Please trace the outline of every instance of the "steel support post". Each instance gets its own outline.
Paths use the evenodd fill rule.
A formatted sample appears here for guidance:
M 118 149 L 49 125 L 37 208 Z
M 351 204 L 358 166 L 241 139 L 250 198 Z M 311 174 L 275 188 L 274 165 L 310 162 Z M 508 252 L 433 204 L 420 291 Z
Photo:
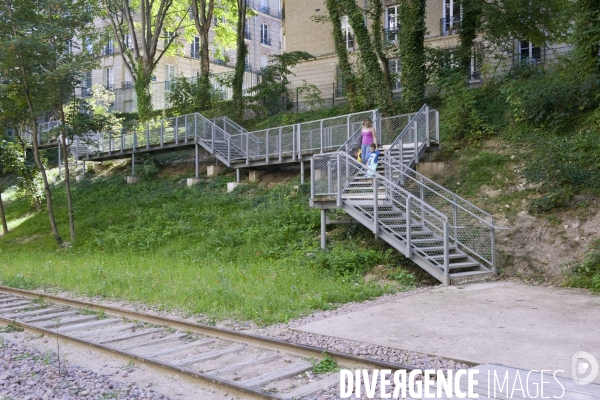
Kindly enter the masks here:
M 236 168 L 236 182 L 239 183 L 240 181 L 240 168 Z
M 325 250 L 326 248 L 326 226 L 327 210 L 325 209 L 321 209 L 321 249 Z
M 411 197 L 412 196 L 408 195 L 406 201 L 406 238 L 407 244 L 406 257 L 410 259 L 412 257 L 411 236 Z M 422 206 L 421 204 L 421 208 L 423 208 Z
M 304 184 L 305 182 L 305 168 L 304 161 L 301 161 L 300 164 L 300 174 L 301 182 L 299 183 Z
M 336 173 L 337 185 L 336 205 L 341 208 L 342 202 L 342 190 L 341 169 L 341 162 L 340 153 L 338 152 L 336 156 L 337 169 Z
M 199 144 L 196 143 L 195 146 L 195 177 L 198 178 L 199 178 Z
M 132 153 L 131 162 L 132 160 L 132 176 L 135 176 L 135 155 L 136 154 Z
M 492 271 L 495 275 L 496 271 L 496 256 L 495 247 L 496 235 L 493 216 L 491 222 L 491 257 Z
M 447 221 L 443 221 L 444 239 L 444 255 L 443 253 L 444 259 L 443 265 L 444 267 L 444 284 L 447 285 L 450 283 L 449 280 L 449 225 Z
M 373 177 L 374 189 L 374 209 L 373 213 L 374 217 L 374 224 L 373 231 L 376 239 L 378 238 L 379 234 L 378 212 L 378 178 L 376 173 Z

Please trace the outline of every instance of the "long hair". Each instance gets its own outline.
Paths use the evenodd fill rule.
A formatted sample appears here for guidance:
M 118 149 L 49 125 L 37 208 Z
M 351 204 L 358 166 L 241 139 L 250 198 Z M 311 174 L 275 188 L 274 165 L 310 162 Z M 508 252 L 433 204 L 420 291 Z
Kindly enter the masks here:
M 363 120 L 362 125 L 367 128 L 372 128 L 373 126 L 372 120 L 368 117 Z

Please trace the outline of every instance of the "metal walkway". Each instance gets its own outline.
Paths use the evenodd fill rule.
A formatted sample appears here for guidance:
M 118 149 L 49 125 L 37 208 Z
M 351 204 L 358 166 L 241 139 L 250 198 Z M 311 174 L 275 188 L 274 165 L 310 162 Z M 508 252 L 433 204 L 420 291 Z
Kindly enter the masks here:
M 345 151 L 316 155 L 311 160 L 311 206 L 322 210 L 322 246 L 324 247 L 326 213 L 327 209 L 341 209 L 374 232 L 375 236 L 384 240 L 444 284 L 454 284 L 485 279 L 495 274 L 495 228 L 492 216 L 412 169 L 428 141 L 429 111 L 425 105 L 412 119 L 382 158 L 378 171 L 371 177 L 366 177 L 367 168 Z

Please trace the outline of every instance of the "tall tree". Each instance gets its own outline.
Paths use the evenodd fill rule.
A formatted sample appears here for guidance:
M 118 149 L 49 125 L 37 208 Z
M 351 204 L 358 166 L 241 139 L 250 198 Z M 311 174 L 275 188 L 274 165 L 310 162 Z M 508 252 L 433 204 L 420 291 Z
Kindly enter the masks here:
M 578 0 L 573 3 L 575 23 L 571 38 L 571 42 L 575 45 L 575 54 L 579 63 L 589 72 L 600 73 L 600 61 L 598 56 L 600 53 L 600 3 L 596 0 Z
M 382 16 L 383 18 L 383 3 L 379 0 L 370 0 L 371 15 L 372 21 L 372 37 L 373 47 L 379 61 L 382 71 L 386 88 L 386 96 L 389 104 L 393 104 L 392 80 L 388 62 L 384 49 L 382 37 L 383 31 Z
M 182 26 L 190 9 L 190 4 L 184 0 L 101 0 L 105 20 L 109 23 L 113 36 L 117 41 L 121 51 L 121 56 L 126 67 L 132 76 L 138 104 L 138 113 L 141 120 L 145 121 L 151 118 L 153 108 L 150 87 L 155 69 L 161 59 L 169 50 L 173 51 Z
M 19 172 L 23 169 L 24 163 L 23 150 L 15 143 L 2 140 L 0 143 L 0 175 L 12 172 Z M 2 234 L 4 235 L 8 233 L 8 229 L 2 197 L 2 187 L 0 187 L 0 222 L 2 226 Z
M 199 90 L 198 94 L 204 97 L 200 100 L 200 104 L 203 109 L 210 100 L 206 95 L 209 93 L 210 77 L 209 50 L 209 31 L 213 20 L 214 4 L 214 0 L 192 0 L 192 12 L 195 26 L 200 38 L 200 60 L 201 64 L 200 73 L 200 86 L 206 90 Z
M 30 129 L 32 137 L 31 143 L 35 162 L 42 177 L 46 201 L 46 205 L 52 233 L 59 245 L 63 242 L 58 230 L 53 209 L 52 196 L 45 168 L 41 159 L 38 138 L 37 118 L 42 116 L 57 104 L 57 95 L 69 80 L 64 76 L 74 77 L 75 71 L 65 72 L 73 66 L 62 61 L 70 55 L 75 38 L 85 38 L 93 21 L 93 13 L 90 12 L 85 0 L 71 0 L 67 2 L 60 0 L 4 0 L 0 4 L 0 69 L 4 82 L 0 89 L 0 108 L 16 124 L 24 125 Z
M 416 110 L 422 106 L 424 100 L 426 79 L 426 73 L 424 39 L 426 29 L 424 20 L 425 14 L 425 4 L 426 0 L 400 0 L 399 7 L 399 19 L 401 27 L 398 38 L 398 46 L 402 72 L 401 76 L 403 103 L 407 111 L 412 111 Z
M 338 65 L 340 73 L 346 89 L 346 94 L 351 111 L 357 111 L 359 107 L 356 85 L 356 80 L 350 63 L 344 34 L 342 30 L 341 19 L 343 13 L 340 8 L 341 4 L 336 0 L 325 0 L 325 4 L 327 8 L 329 16 L 327 20 L 331 22 L 332 26 L 332 36 L 334 43 L 335 51 L 338 57 Z M 325 19 L 314 19 L 318 22 L 325 22 Z
M 459 57 L 460 57 L 459 63 L 462 70 L 468 73 L 471 63 L 471 59 L 473 55 L 473 47 L 478 34 L 481 28 L 483 8 L 483 0 L 462 0 L 461 5 L 461 23 L 459 35 L 460 41 Z
M 236 62 L 233 80 L 233 101 L 235 109 L 235 119 L 239 122 L 243 121 L 245 107 L 243 93 L 243 84 L 246 65 L 246 57 L 248 53 L 248 49 L 245 43 L 245 38 L 244 34 L 246 29 L 247 0 L 237 0 L 237 45 Z
M 387 90 L 384 74 L 373 46 L 369 32 L 365 23 L 365 17 L 364 10 L 359 7 L 355 0 L 342 0 L 343 7 L 347 14 L 349 22 L 353 29 L 358 43 L 359 55 L 362 64 L 364 80 L 364 84 L 366 88 L 366 95 L 374 100 L 374 104 L 380 108 L 389 110 L 392 106 L 392 102 L 391 91 Z M 380 28 L 379 39 L 381 39 L 382 31 Z

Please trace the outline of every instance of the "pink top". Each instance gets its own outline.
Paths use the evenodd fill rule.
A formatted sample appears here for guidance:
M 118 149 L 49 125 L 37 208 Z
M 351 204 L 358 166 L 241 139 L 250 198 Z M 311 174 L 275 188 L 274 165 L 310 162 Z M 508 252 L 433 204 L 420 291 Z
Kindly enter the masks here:
M 362 131 L 362 144 L 364 145 L 373 143 L 373 135 L 372 131 L 368 130 L 370 131 Z

